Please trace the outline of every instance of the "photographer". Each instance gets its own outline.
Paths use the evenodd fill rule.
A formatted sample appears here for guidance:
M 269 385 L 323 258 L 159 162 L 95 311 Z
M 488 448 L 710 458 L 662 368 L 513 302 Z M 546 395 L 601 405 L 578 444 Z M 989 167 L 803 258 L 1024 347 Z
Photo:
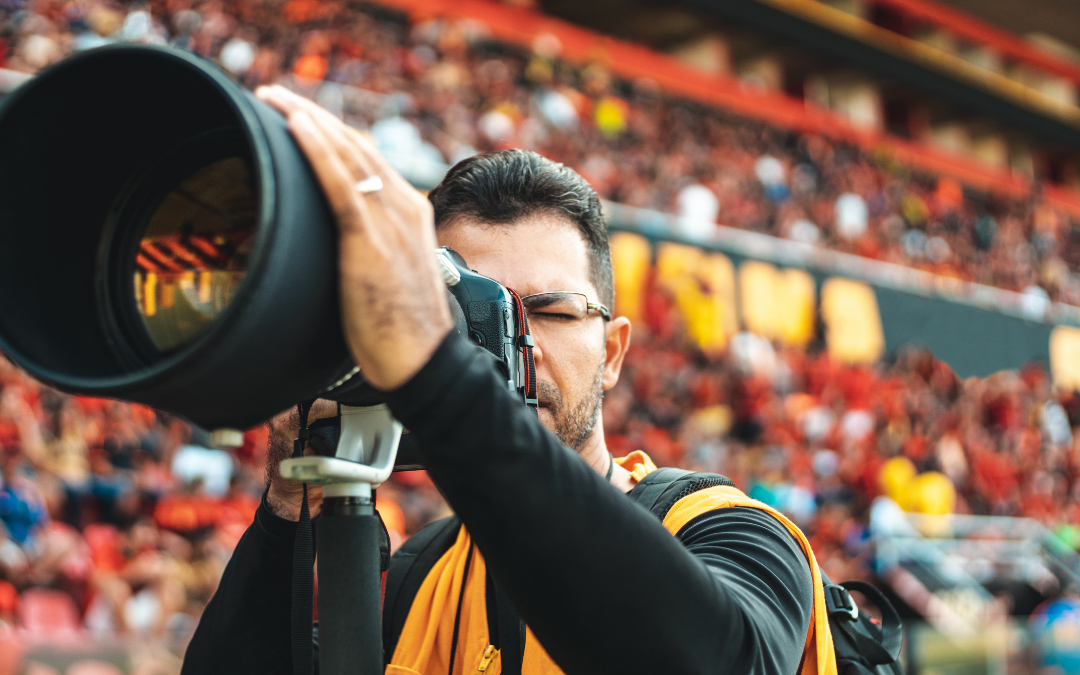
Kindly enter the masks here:
M 789 675 L 800 671 L 805 647 L 813 664 L 824 653 L 810 631 L 814 602 L 811 568 L 800 544 L 780 521 L 758 508 L 717 508 L 703 512 L 673 532 L 623 494 L 655 467 L 639 452 L 617 463 L 607 451 L 600 422 L 602 393 L 615 385 L 631 334 L 628 320 L 611 317 L 613 282 L 606 232 L 595 192 L 574 172 L 526 151 L 507 151 L 474 157 L 455 166 L 427 201 L 390 168 L 364 138 L 312 104 L 278 87 L 257 94 L 284 113 L 322 183 L 340 228 L 343 323 L 350 350 L 368 382 L 383 391 L 393 413 L 421 442 L 428 472 L 457 514 L 416 534 L 391 560 L 383 615 L 388 675 L 451 673 L 751 673 Z M 293 540 L 301 502 L 300 486 L 281 479 L 276 468 L 297 436 L 298 416 L 291 412 L 271 422 L 270 485 L 254 522 L 241 541 L 187 651 L 184 673 L 290 673 L 289 622 Z M 433 248 L 450 245 L 475 269 L 520 292 L 529 315 L 539 387 L 539 420 L 509 392 L 484 352 L 453 332 Z M 360 193 L 357 182 L 375 174 L 382 178 L 382 190 Z M 309 419 L 335 414 L 332 402 L 317 402 Z M 318 514 L 318 489 L 309 491 L 312 516 Z

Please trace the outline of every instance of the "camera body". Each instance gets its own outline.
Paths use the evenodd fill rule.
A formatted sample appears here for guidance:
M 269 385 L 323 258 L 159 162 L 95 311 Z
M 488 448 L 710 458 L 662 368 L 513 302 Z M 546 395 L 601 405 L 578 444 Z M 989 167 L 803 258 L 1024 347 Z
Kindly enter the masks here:
M 508 390 L 520 397 L 523 404 L 535 404 L 535 399 L 528 399 L 527 388 L 532 352 L 525 347 L 532 342 L 527 337 L 527 320 L 512 292 L 500 283 L 471 269 L 460 255 L 448 247 L 441 247 L 435 253 L 441 265 L 448 290 L 448 300 L 455 323 L 455 330 L 491 354 L 494 368 L 505 378 Z M 341 416 L 316 421 L 311 426 L 312 443 L 317 455 L 325 457 L 341 457 L 338 448 L 342 437 L 343 417 L 351 414 L 350 410 L 376 407 L 383 402 L 380 393 L 365 383 L 358 369 L 354 368 L 349 374 L 319 396 L 341 403 Z M 423 469 L 418 448 L 406 430 L 401 437 L 394 466 L 395 471 Z
M 508 390 L 519 393 L 525 403 L 525 389 L 526 367 L 523 337 L 527 334 L 524 315 L 518 315 L 516 302 L 510 291 L 497 281 L 469 269 L 465 260 L 449 247 L 441 247 L 437 253 L 444 265 L 448 259 L 461 279 L 447 286 L 461 312 L 460 318 L 455 311 L 459 330 L 473 342 L 484 348 L 495 357 L 499 369 L 507 379 Z

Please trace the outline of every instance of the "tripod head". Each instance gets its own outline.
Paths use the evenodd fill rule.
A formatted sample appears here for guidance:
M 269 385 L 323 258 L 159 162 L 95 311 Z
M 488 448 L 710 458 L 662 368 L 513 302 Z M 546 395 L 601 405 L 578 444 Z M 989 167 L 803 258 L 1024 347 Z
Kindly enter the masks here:
M 336 453 L 333 457 L 309 456 L 284 460 L 280 466 L 281 475 L 290 480 L 324 486 L 324 497 L 357 497 L 370 499 L 372 490 L 387 480 L 393 470 L 402 433 L 402 425 L 394 418 L 385 404 L 361 407 L 345 405 L 340 406 L 339 438 L 336 445 Z

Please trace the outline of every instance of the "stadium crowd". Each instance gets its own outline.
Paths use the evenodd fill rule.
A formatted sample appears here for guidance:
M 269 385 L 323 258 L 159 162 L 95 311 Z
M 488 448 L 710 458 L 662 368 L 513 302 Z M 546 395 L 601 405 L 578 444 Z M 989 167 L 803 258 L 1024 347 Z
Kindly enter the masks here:
M 642 449 L 658 463 L 727 474 L 753 496 L 786 512 L 807 531 L 824 570 L 835 579 L 871 576 L 867 509 L 882 490 L 883 466 L 902 457 L 915 473 L 941 472 L 954 486 L 957 512 L 1034 517 L 1076 546 L 1080 514 L 1080 398 L 1073 392 L 1053 392 L 1046 373 L 1035 367 L 962 381 L 926 351 L 910 350 L 873 365 L 847 365 L 833 361 L 818 344 L 806 349 L 785 348 L 745 332 L 734 337 L 725 355 L 708 359 L 685 344 L 674 302 L 664 290 L 649 289 L 645 325 L 639 326 L 619 385 L 604 398 L 604 421 L 609 445 L 617 456 Z M 266 430 L 249 430 L 243 446 L 228 453 L 206 447 L 207 438 L 178 419 L 137 405 L 65 395 L 37 383 L 4 361 L 0 364 L 0 621 L 25 636 L 66 634 L 184 636 L 192 629 L 238 539 L 251 520 L 265 482 Z M 399 473 L 379 491 L 379 506 L 396 546 L 428 522 L 446 513 L 446 506 L 423 472 Z
M 490 42 L 481 23 L 415 19 L 412 23 L 379 8 L 325 0 L 238 0 L 195 3 L 185 0 L 121 3 L 105 0 L 4 0 L 0 5 L 0 67 L 33 73 L 72 52 L 117 40 L 173 44 L 215 60 L 247 86 L 283 81 L 314 95 L 323 81 L 354 87 L 349 121 L 372 129 L 382 149 L 408 162 L 452 163 L 478 151 L 514 146 L 531 148 L 578 169 L 607 200 L 681 214 L 687 233 L 708 236 L 713 222 L 763 232 L 1073 304 L 1080 304 L 1080 224 L 1038 198 L 1012 199 L 967 190 L 953 180 L 911 171 L 890 160 L 817 135 L 791 133 L 662 94 L 651 81 L 623 82 L 612 77 L 601 56 L 581 68 L 559 60 L 560 45 L 554 35 L 536 39 L 532 51 Z
M 531 53 L 485 41 L 482 25 L 431 20 L 410 23 L 380 10 L 318 0 L 121 4 L 98 0 L 0 0 L 0 67 L 33 73 L 74 51 L 118 40 L 173 44 L 215 59 L 247 86 L 283 81 L 314 94 L 323 80 L 357 87 L 363 105 L 340 109 L 370 129 L 386 152 L 449 164 L 478 151 L 513 146 L 532 148 L 578 169 L 606 199 L 681 214 L 689 232 L 707 236 L 711 222 L 741 227 L 1080 305 L 1080 225 L 1036 199 L 1017 201 L 975 193 L 950 180 L 919 174 L 822 137 L 789 133 L 664 96 L 650 82 L 618 82 L 599 61 L 580 68 L 559 61 L 557 42 L 539 40 Z M 644 450 L 658 463 L 724 473 L 755 497 L 782 509 L 804 527 L 826 572 L 835 580 L 869 576 L 867 517 L 887 460 L 904 456 L 916 472 L 942 472 L 955 488 L 957 512 L 1033 517 L 1080 544 L 1080 435 L 1080 396 L 1052 390 L 1047 374 L 1036 367 L 963 382 L 927 352 L 911 350 L 871 366 L 835 363 L 819 345 L 793 350 L 741 332 L 722 356 L 708 358 L 686 345 L 671 297 L 652 287 L 620 384 L 604 399 L 605 427 L 615 455 Z M 252 518 L 264 485 L 265 430 L 251 430 L 237 451 L 217 451 L 183 421 L 140 406 L 60 394 L 0 360 L 0 645 L 67 634 L 186 636 L 213 590 L 234 545 Z M 379 506 L 396 545 L 447 509 L 431 483 L 421 472 L 398 474 L 379 492 Z

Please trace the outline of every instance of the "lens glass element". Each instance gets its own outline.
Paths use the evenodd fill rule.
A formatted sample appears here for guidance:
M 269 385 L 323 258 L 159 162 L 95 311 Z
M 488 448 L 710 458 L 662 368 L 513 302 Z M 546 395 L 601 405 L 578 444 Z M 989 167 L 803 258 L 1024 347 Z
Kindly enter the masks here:
M 229 157 L 206 165 L 182 180 L 170 191 L 152 213 L 135 254 L 134 292 L 138 311 L 153 343 L 161 352 L 166 353 L 191 343 L 230 305 L 246 274 L 249 256 L 255 240 L 258 207 L 250 169 L 241 157 Z

